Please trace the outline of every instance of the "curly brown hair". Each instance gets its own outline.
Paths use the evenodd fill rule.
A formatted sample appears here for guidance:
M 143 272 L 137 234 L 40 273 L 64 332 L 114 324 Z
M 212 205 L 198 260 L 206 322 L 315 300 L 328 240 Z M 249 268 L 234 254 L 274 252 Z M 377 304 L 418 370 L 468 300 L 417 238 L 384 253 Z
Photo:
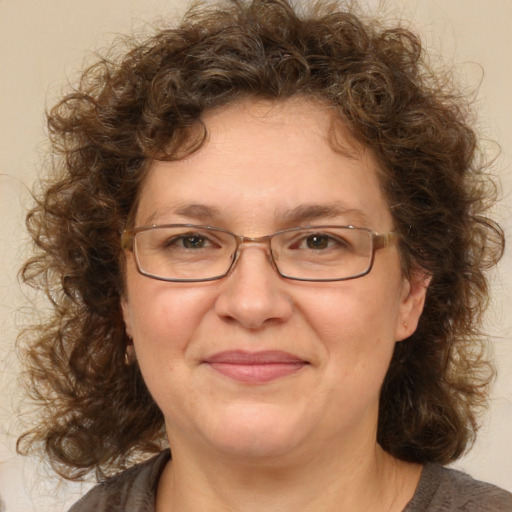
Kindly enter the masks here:
M 470 445 L 478 425 L 478 413 L 485 400 L 493 369 L 484 356 L 485 337 L 479 330 L 489 291 L 485 272 L 499 260 L 503 249 L 503 233 L 485 213 L 495 200 L 495 188 L 479 158 L 469 105 L 442 76 L 429 70 L 419 38 L 404 27 L 386 28 L 338 3 L 317 3 L 301 12 L 285 0 L 229 0 L 217 5 L 195 5 L 178 28 L 160 30 L 142 43 L 133 44 L 117 57 L 104 57 L 84 72 L 79 85 L 48 113 L 48 126 L 53 147 L 52 170 L 26 220 L 37 251 L 21 270 L 24 281 L 46 292 L 53 308 L 49 319 L 23 333 L 32 395 L 45 406 L 43 420 L 20 439 L 20 450 L 42 442 L 56 469 L 67 477 L 78 478 L 94 468 L 102 476 L 130 464 L 135 456 L 159 450 L 164 438 L 163 418 L 145 386 L 138 367 L 123 364 L 127 340 L 120 305 L 123 288 L 123 258 L 119 236 L 136 207 L 137 192 L 152 159 L 179 159 L 201 147 L 206 132 L 195 130 L 205 112 L 247 98 L 263 98 L 277 101 L 298 95 L 328 103 L 357 140 L 372 151 L 382 170 L 381 180 L 400 237 L 400 250 L 405 274 L 420 268 L 432 277 L 417 332 L 397 346 L 381 394 L 378 441 L 384 449 L 400 459 L 422 463 L 454 461 Z

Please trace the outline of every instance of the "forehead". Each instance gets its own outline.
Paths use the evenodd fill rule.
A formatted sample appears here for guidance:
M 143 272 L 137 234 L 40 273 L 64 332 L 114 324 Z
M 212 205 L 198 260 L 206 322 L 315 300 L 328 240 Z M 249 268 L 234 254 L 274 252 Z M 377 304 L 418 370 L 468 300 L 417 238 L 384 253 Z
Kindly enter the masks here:
M 273 217 L 275 223 L 283 219 L 294 219 L 293 211 L 315 211 L 316 218 L 323 209 L 326 218 L 349 210 L 355 215 L 353 223 L 359 224 L 385 221 L 389 214 L 385 198 L 381 190 L 376 163 L 370 152 L 355 141 L 329 106 L 301 98 L 281 102 L 247 101 L 207 113 L 202 120 L 207 130 L 207 139 L 200 149 L 186 158 L 170 162 L 155 161 L 151 164 L 141 191 L 136 224 L 183 222 L 182 212 L 214 212 L 216 221 L 225 221 L 221 216 L 251 219 L 255 224 L 257 219 L 267 222 Z

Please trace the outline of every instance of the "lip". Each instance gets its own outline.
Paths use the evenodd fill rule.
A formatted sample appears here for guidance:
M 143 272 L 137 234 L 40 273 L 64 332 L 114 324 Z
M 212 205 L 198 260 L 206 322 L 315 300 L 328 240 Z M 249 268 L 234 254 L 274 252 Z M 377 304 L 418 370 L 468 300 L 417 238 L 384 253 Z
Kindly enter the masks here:
M 292 354 L 282 351 L 270 351 L 250 352 L 238 351 L 226 351 L 215 354 L 204 361 L 210 368 L 224 376 L 240 382 L 256 384 L 264 383 L 288 376 L 296 373 L 310 363 Z

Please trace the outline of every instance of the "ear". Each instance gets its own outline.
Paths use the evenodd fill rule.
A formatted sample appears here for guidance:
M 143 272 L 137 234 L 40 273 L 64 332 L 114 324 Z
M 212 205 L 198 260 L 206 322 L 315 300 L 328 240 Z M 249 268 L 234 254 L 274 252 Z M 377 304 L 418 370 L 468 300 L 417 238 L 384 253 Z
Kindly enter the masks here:
M 413 270 L 409 278 L 404 278 L 404 283 L 397 321 L 395 339 L 400 342 L 412 335 L 416 329 L 424 306 L 427 290 L 431 280 L 431 276 L 424 271 L 420 270 Z
M 125 294 L 123 294 L 121 298 L 121 306 L 123 318 L 125 325 L 125 329 L 127 336 L 131 339 L 133 338 L 132 331 L 131 318 L 130 309 L 128 304 L 128 300 Z

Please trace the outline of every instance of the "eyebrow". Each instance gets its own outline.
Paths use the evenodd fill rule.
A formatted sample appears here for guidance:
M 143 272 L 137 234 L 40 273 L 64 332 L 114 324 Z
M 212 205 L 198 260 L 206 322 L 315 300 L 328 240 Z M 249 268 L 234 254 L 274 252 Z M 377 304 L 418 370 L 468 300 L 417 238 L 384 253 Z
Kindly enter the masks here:
M 210 222 L 214 221 L 221 216 L 221 210 L 215 207 L 202 204 L 190 203 L 186 203 L 182 204 L 179 204 L 172 207 L 166 207 L 157 209 L 145 220 L 145 224 L 151 224 L 160 217 L 168 215 L 176 215 L 189 218 L 202 222 Z
M 368 219 L 363 211 L 355 208 L 350 208 L 339 202 L 325 204 L 302 204 L 293 209 L 276 215 L 283 223 L 289 225 L 300 225 L 304 223 L 322 219 L 331 219 L 341 217 L 348 217 L 354 220 L 357 225 L 366 225 Z
M 363 211 L 355 208 L 350 208 L 339 202 L 325 204 L 302 204 L 290 210 L 282 212 L 276 210 L 275 216 L 279 223 L 288 226 L 297 226 L 321 219 L 332 219 L 342 217 L 348 217 L 355 225 L 365 226 L 369 220 Z M 146 219 L 145 224 L 151 224 L 158 218 L 168 215 L 175 215 L 197 221 L 201 223 L 207 223 L 212 224 L 219 220 L 222 216 L 222 212 L 219 208 L 208 205 L 195 203 L 177 204 L 173 207 L 160 208 L 155 211 Z

